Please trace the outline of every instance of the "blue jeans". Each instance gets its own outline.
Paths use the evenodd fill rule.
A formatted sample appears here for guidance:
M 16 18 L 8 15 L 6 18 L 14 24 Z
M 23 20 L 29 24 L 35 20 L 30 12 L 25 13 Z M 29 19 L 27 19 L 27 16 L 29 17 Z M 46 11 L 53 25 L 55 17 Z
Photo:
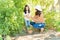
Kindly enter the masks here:
M 39 29 L 44 28 L 45 24 L 46 23 L 40 23 L 30 22 L 31 25 L 35 28 Z
M 25 24 L 28 29 L 30 26 L 30 20 L 26 20 L 25 18 Z

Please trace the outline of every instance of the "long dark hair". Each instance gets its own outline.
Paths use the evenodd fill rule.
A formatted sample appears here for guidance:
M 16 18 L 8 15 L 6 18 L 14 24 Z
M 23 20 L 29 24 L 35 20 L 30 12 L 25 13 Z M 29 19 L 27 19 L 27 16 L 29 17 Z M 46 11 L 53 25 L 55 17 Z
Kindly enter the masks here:
M 42 12 L 43 11 L 40 11 L 36 9 L 35 15 L 36 15 L 40 16 Z
M 26 15 L 26 7 L 28 7 L 28 13 L 30 13 L 30 9 L 28 5 L 25 5 L 24 12 Z

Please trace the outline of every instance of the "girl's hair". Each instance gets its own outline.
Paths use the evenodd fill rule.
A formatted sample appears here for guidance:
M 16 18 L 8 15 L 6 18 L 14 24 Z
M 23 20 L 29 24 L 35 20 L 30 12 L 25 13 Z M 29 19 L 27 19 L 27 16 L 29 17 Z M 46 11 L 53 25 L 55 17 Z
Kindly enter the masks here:
M 36 9 L 38 11 L 35 12 L 35 16 L 36 15 L 40 16 L 41 15 L 41 11 L 40 11 Z
M 30 13 L 30 9 L 28 5 L 25 5 L 24 12 L 26 15 L 26 7 L 28 7 L 28 13 Z

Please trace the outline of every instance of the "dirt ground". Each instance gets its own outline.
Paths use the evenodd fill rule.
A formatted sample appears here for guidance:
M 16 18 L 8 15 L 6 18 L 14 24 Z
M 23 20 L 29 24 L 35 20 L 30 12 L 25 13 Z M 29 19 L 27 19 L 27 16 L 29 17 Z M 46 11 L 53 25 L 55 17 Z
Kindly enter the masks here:
M 35 34 L 31 35 L 27 35 L 23 36 L 12 37 L 11 40 L 60 40 L 60 32 L 52 31 L 54 30 L 49 30 L 49 31 L 42 34 L 42 33 Z

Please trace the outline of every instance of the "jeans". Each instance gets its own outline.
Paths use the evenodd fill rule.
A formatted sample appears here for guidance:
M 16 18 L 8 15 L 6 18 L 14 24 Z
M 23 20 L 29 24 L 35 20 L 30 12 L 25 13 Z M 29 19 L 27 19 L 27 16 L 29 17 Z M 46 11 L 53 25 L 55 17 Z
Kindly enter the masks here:
M 30 27 L 30 20 L 26 20 L 25 18 L 25 24 L 27 28 Z
M 44 28 L 45 24 L 46 23 L 40 23 L 30 22 L 30 23 L 34 28 L 38 28 L 39 29 Z

